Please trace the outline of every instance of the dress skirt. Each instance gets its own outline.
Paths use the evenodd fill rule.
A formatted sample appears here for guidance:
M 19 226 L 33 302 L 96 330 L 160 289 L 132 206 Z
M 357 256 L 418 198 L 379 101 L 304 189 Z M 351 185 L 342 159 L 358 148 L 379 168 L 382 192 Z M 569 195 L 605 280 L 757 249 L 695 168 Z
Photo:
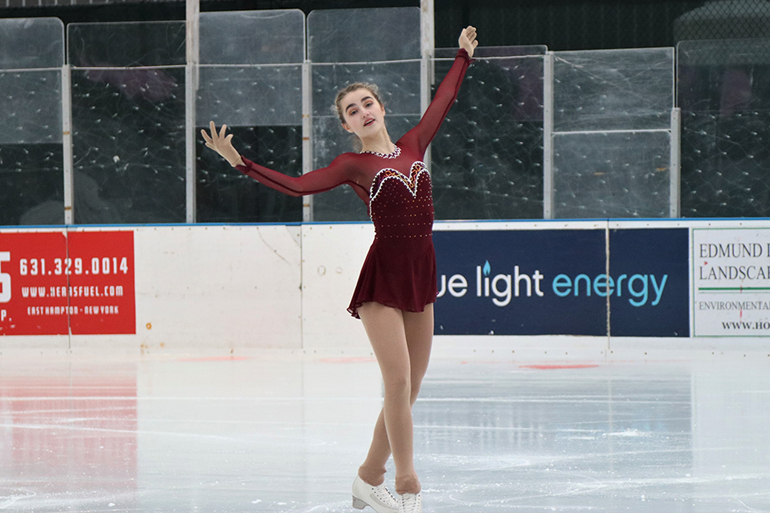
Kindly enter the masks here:
M 370 249 L 363 265 L 348 311 L 354 318 L 359 318 L 358 307 L 367 302 L 376 302 L 383 305 L 411 312 L 422 312 L 427 304 L 435 303 L 437 296 L 437 277 L 435 252 L 431 235 L 406 240 L 389 238 L 375 240 Z

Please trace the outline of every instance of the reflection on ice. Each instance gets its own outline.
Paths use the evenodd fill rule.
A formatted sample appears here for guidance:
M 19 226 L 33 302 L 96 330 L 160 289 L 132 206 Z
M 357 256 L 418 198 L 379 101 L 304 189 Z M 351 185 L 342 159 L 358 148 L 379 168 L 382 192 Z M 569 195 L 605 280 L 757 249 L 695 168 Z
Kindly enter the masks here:
M 3 356 L 0 368 L 0 509 L 11 511 L 300 512 L 349 512 L 349 487 L 368 446 L 372 427 L 382 403 L 379 374 L 375 360 L 267 354 L 256 359 L 146 359 L 124 362 L 82 359 L 48 360 Z M 579 362 L 591 365 L 539 365 L 535 361 L 492 361 L 434 360 L 414 411 L 416 458 L 423 486 L 426 512 L 565 511 L 699 512 L 753 511 L 770 509 L 770 444 L 765 433 L 770 417 L 770 377 L 766 362 L 654 363 Z

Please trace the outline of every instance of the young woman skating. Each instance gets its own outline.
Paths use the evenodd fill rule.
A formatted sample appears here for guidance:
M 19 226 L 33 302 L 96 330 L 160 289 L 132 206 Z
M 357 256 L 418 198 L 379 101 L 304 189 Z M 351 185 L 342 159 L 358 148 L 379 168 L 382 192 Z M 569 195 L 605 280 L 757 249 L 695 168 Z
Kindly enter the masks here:
M 353 316 L 361 319 L 381 370 L 384 383 L 384 406 L 376 423 L 369 452 L 353 483 L 353 506 L 359 509 L 369 506 L 379 513 L 421 513 L 421 486 L 414 466 L 412 408 L 429 362 L 434 327 L 433 306 L 437 296 L 435 255 L 432 239 L 434 214 L 430 175 L 423 161 L 425 152 L 455 100 L 477 44 L 475 27 L 469 26 L 462 31 L 459 40 L 460 48 L 453 64 L 419 123 L 396 142 L 392 142 L 385 124 L 385 111 L 376 87 L 369 84 L 354 83 L 338 93 L 335 104 L 343 128 L 358 137 L 362 148 L 360 153 L 343 153 L 328 166 L 294 178 L 243 159 L 231 143 L 232 135 L 226 135 L 226 124 L 218 132 L 212 121 L 210 134 L 202 131 L 207 146 L 216 151 L 238 170 L 283 193 L 299 196 L 323 192 L 343 184 L 349 184 L 367 205 L 375 230 L 375 237 L 364 263 L 348 310 Z M 395 465 L 395 498 L 384 485 L 386 463 L 392 453 Z

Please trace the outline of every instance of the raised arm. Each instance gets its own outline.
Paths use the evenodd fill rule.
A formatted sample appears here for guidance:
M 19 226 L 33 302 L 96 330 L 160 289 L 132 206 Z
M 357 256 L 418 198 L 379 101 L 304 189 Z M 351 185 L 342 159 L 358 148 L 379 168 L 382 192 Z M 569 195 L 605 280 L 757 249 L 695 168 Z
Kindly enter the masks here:
M 469 66 L 475 49 L 478 44 L 476 37 L 476 29 L 470 26 L 463 30 L 459 39 L 459 51 L 451 68 L 439 86 L 433 99 L 417 126 L 405 135 L 401 140 L 412 139 L 423 154 L 435 136 L 440 126 L 457 97 L 462 81 Z
M 368 203 L 368 190 L 357 182 L 356 167 L 350 164 L 350 158 L 343 154 L 335 159 L 328 167 L 319 169 L 298 177 L 292 177 L 257 164 L 242 157 L 232 144 L 232 134 L 226 135 L 226 124 L 218 132 L 212 120 L 210 124 L 211 133 L 201 131 L 207 147 L 216 151 L 234 167 L 243 173 L 280 192 L 293 196 L 310 195 L 326 191 L 343 184 L 350 184 L 361 199 Z

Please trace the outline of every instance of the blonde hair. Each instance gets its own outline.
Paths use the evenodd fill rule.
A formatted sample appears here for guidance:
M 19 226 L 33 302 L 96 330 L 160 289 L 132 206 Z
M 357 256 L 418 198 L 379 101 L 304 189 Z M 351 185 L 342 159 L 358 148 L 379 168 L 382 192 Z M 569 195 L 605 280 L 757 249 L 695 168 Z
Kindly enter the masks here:
M 341 103 L 342 99 L 348 94 L 360 89 L 365 89 L 369 91 L 380 105 L 384 107 L 384 103 L 380 100 L 379 89 L 376 85 L 369 83 L 357 82 L 352 84 L 351 84 L 338 92 L 333 109 L 337 114 L 342 123 L 346 123 Z

